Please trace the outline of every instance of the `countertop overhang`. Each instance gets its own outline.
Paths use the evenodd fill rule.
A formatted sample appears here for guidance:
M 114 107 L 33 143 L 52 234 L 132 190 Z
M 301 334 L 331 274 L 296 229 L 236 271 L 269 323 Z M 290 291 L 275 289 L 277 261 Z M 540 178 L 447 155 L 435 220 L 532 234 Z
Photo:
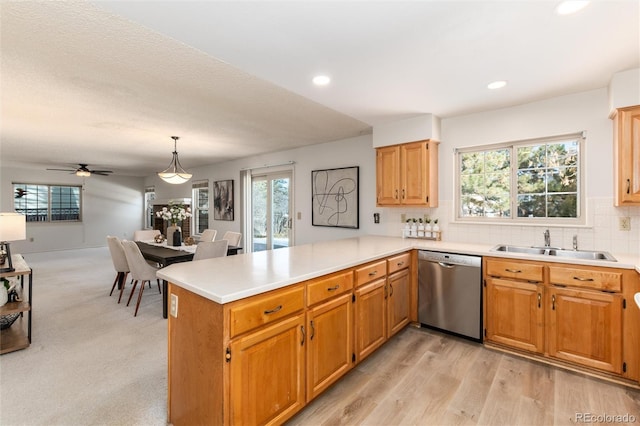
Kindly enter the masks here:
M 474 255 L 543 261 L 628 269 L 634 269 L 640 273 L 640 256 L 635 256 L 612 253 L 618 262 L 571 259 L 556 259 L 549 256 L 494 252 L 489 250 L 496 245 L 473 244 L 368 235 L 344 239 L 319 242 L 297 246 L 211 259 L 174 264 L 158 271 L 157 276 L 201 296 L 220 304 L 224 304 L 280 288 L 289 285 L 335 272 L 413 249 L 420 249 Z

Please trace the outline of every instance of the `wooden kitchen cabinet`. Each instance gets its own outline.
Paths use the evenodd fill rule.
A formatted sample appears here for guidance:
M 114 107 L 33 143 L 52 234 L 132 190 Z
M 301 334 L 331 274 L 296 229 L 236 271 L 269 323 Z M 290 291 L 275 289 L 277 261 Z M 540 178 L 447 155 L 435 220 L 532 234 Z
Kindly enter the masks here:
M 637 273 L 633 270 L 572 264 L 491 258 L 485 258 L 485 341 L 533 353 L 547 360 L 558 360 L 612 374 L 637 381 L 640 376 L 637 346 L 640 316 L 636 309 L 627 308 L 640 284 Z
M 387 259 L 387 266 L 388 275 L 387 282 L 388 287 L 387 294 L 387 338 L 389 338 L 404 328 L 410 322 L 411 298 L 411 284 L 410 267 L 411 257 L 410 253 L 406 253 Z
M 352 294 L 350 293 L 331 299 L 327 302 L 317 306 L 308 311 L 307 316 L 308 343 L 307 348 L 307 402 L 310 401 L 350 370 L 353 363 L 353 309 Z
M 230 394 L 232 423 L 238 425 L 281 424 L 305 405 L 304 375 L 305 371 L 305 346 L 304 315 L 300 314 L 230 342 L 232 358 L 230 365 Z
M 403 205 L 433 207 L 438 207 L 438 148 L 439 142 L 426 140 L 416 142 L 379 148 L 376 149 L 376 200 L 377 206 L 398 206 Z
M 357 363 L 361 361 L 382 345 L 386 340 L 386 277 L 382 277 L 360 287 L 355 290 L 355 318 L 356 322 L 355 339 L 356 357 Z
M 538 353 L 544 353 L 544 323 L 543 294 L 544 290 L 543 285 L 520 281 L 495 278 L 486 278 L 486 287 L 487 306 L 486 315 L 486 339 L 491 341 L 527 351 Z
M 636 205 L 640 205 L 640 105 L 617 109 L 614 115 L 614 154 L 615 206 Z
M 551 308 L 549 312 L 549 324 L 547 328 L 549 345 L 549 356 L 617 374 L 622 373 L 622 308 L 623 300 L 622 295 L 586 290 L 563 288 L 552 286 L 549 291 L 549 297 Z

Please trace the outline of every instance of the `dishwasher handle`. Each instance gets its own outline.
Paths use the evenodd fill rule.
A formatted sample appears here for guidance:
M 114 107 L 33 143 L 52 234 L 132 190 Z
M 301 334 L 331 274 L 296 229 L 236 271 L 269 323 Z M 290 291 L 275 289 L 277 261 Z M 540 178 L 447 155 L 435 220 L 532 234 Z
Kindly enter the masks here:
M 440 266 L 448 269 L 452 269 L 455 268 L 456 265 L 454 264 L 441 262 L 437 262 Z

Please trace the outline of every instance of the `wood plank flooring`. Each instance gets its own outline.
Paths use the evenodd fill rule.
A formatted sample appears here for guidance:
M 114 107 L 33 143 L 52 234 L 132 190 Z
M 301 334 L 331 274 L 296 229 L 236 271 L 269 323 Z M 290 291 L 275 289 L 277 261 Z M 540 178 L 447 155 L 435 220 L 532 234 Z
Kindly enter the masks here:
M 480 344 L 429 330 L 408 327 L 349 373 L 289 421 L 288 425 L 563 425 L 583 423 L 586 416 L 632 416 L 633 423 L 640 423 L 640 391 L 635 389 L 512 355 L 485 348 Z M 600 424 L 612 424 L 612 418 L 600 418 Z

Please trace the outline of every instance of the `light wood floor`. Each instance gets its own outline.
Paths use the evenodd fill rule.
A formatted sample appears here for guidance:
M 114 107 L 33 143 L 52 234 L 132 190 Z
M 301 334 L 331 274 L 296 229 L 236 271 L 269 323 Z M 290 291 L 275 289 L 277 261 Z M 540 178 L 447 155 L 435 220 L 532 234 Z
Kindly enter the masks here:
M 585 421 L 588 416 L 630 416 L 630 423 L 640 423 L 640 391 L 519 357 L 485 348 L 479 344 L 425 329 L 408 327 L 290 420 L 289 425 L 561 425 L 580 423 L 624 424 L 624 418 L 600 417 L 601 422 Z

